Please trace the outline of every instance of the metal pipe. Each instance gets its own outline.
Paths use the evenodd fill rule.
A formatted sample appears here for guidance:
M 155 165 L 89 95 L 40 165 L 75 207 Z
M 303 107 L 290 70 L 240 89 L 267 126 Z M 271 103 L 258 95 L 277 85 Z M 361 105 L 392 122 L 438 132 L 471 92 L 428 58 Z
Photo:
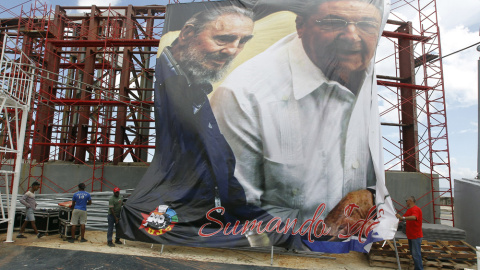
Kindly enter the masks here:
M 398 267 L 398 270 L 401 270 L 401 266 L 399 257 L 397 247 L 396 240 L 394 236 L 393 239 L 395 249 L 395 253 Z
M 14 180 L 12 188 L 12 197 L 11 195 L 12 200 L 9 211 L 9 222 L 7 232 L 7 237 L 5 242 L 9 243 L 13 242 L 13 238 L 14 220 L 16 209 L 16 204 L 13 200 L 17 198 L 19 185 L 20 181 L 20 176 L 21 168 L 23 157 L 22 152 L 23 154 L 24 143 L 26 130 L 26 126 L 28 118 L 29 105 L 27 105 L 22 109 L 21 127 L 19 131 L 20 132 L 17 143 L 17 150 L 15 168 Z
M 480 125 L 477 125 L 477 170 L 477 174 L 476 179 L 480 179 Z M 477 123 L 480 122 L 480 57 L 477 61 L 477 69 L 478 75 L 477 73 L 478 85 L 478 101 L 477 106 L 478 116 Z M 477 48 L 477 52 L 478 50 L 480 53 L 480 44 Z
M 122 148 L 126 148 L 124 149 L 133 148 L 151 148 L 151 149 L 155 148 L 155 145 L 133 145 L 113 144 L 108 144 L 78 143 L 33 143 L 36 145 L 47 146 L 68 147 L 103 147 Z
M 275 247 L 271 246 L 271 266 L 273 266 L 273 262 L 274 248 Z
M 155 103 L 152 101 L 121 101 L 113 100 L 95 99 L 91 99 L 87 100 L 83 99 L 43 99 L 39 102 L 46 104 L 56 103 L 57 106 L 63 106 L 67 105 L 80 106 L 88 106 L 101 105 L 108 106 L 106 105 L 115 106 L 134 106 L 151 105 Z
M 108 227 L 107 217 L 108 213 L 108 206 L 110 197 L 113 195 L 112 191 L 104 191 L 102 192 L 91 192 L 92 201 L 92 205 L 88 206 L 87 210 L 88 214 L 88 223 L 86 226 L 87 230 L 95 230 L 106 231 Z M 43 212 L 41 211 L 58 210 L 62 208 L 57 204 L 59 203 L 72 200 L 73 192 L 68 193 L 37 194 L 36 195 L 36 201 L 38 204 L 36 211 Z M 3 203 L 10 201 L 16 205 L 16 209 L 25 209 L 25 207 L 18 201 L 19 195 L 17 197 L 10 200 L 6 198 L 1 198 L 5 201 Z M 121 190 L 122 196 L 127 197 L 132 193 L 132 189 Z

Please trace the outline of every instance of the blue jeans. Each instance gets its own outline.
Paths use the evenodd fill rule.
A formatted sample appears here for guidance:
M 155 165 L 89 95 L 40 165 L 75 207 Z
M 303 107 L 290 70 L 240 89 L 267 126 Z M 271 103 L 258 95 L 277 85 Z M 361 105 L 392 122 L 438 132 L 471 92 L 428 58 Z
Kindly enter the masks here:
M 115 225 L 115 230 L 118 231 L 118 227 L 117 229 L 118 224 L 116 223 L 114 215 L 108 214 L 107 218 L 108 222 L 107 240 L 108 242 L 112 242 L 113 230 Z M 118 237 L 116 237 L 116 241 L 121 239 Z
M 422 238 L 418 238 L 416 239 L 408 239 L 409 249 L 410 247 L 411 252 L 414 262 L 414 269 L 417 270 L 423 270 L 423 265 L 421 251 L 421 246 Z

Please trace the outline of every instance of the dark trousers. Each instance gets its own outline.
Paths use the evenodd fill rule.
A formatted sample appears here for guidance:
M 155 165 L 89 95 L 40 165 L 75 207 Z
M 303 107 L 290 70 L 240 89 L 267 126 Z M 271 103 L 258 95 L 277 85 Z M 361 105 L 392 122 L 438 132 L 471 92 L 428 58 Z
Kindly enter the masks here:
M 112 214 L 108 214 L 107 218 L 108 222 L 107 240 L 108 242 L 112 242 L 113 230 L 115 225 L 115 230 L 118 231 L 118 227 L 117 229 L 118 224 L 116 223 L 115 218 Z M 118 237 L 116 237 L 116 240 L 120 240 L 120 238 Z
M 422 238 L 419 238 L 415 239 L 408 239 L 408 242 L 409 246 L 414 262 L 414 269 L 417 270 L 423 270 L 423 265 L 421 251 L 421 246 Z

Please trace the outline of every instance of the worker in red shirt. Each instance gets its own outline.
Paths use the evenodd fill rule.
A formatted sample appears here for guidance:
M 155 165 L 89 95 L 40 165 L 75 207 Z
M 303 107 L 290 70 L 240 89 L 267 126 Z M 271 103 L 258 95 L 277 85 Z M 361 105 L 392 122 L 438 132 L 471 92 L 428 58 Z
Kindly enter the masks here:
M 408 242 L 412 257 L 413 257 L 415 270 L 423 270 L 423 267 L 421 251 L 421 244 L 423 236 L 422 227 L 422 212 L 420 208 L 415 204 L 416 201 L 414 196 L 411 196 L 406 199 L 406 202 L 408 209 L 403 216 L 396 214 L 396 217 L 401 221 L 406 221 L 406 233 L 408 240 Z

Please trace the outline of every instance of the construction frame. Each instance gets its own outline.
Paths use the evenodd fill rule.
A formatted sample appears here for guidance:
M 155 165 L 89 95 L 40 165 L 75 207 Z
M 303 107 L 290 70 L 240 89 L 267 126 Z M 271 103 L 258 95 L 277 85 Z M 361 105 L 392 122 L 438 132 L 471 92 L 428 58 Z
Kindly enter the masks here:
M 45 175 L 42 170 L 46 163 L 58 161 L 86 166 L 92 171 L 90 177 L 80 180 L 86 184 L 89 191 L 107 191 L 115 188 L 115 181 L 104 175 L 104 165 L 117 165 L 126 162 L 149 164 L 153 156 L 155 145 L 155 132 L 153 112 L 153 81 L 155 60 L 165 18 L 166 6 L 59 6 L 52 8 L 37 0 L 32 0 L 30 6 L 24 5 L 18 13 L 0 6 L 11 18 L 0 20 L 0 41 L 8 34 L 14 44 L 1 51 L 16 62 L 25 61 L 20 52 L 34 62 L 30 64 L 35 70 L 34 97 L 31 101 L 26 128 L 23 152 L 23 166 L 28 169 L 28 177 L 19 180 L 26 187 L 36 180 L 42 184 L 42 192 L 71 193 L 77 186 L 67 187 Z M 430 199 L 423 207 L 433 206 L 435 224 L 445 220 L 453 222 L 452 184 L 450 166 L 441 47 L 436 4 L 436 0 L 392 0 L 390 17 L 380 43 L 383 54 L 377 53 L 377 74 L 382 125 L 383 137 L 385 169 L 409 172 L 421 172 L 431 180 L 431 190 L 419 197 Z M 14 128 L 11 112 L 5 111 L 0 126 L 0 148 L 16 142 L 8 138 L 8 130 Z M 1 151 L 1 167 L 16 166 L 15 156 L 7 151 Z M 10 194 L 15 184 L 13 175 L 2 175 L 0 186 Z M 437 206 L 451 207 L 451 216 L 443 217 L 435 210 Z M 402 202 L 395 201 L 395 207 L 400 210 L 406 208 Z M 440 197 L 449 197 L 448 203 L 440 203 Z M 438 189 L 438 182 L 448 189 Z M 171 0 L 169 4 L 182 2 Z M 2 75 L 8 72 L 2 68 Z

